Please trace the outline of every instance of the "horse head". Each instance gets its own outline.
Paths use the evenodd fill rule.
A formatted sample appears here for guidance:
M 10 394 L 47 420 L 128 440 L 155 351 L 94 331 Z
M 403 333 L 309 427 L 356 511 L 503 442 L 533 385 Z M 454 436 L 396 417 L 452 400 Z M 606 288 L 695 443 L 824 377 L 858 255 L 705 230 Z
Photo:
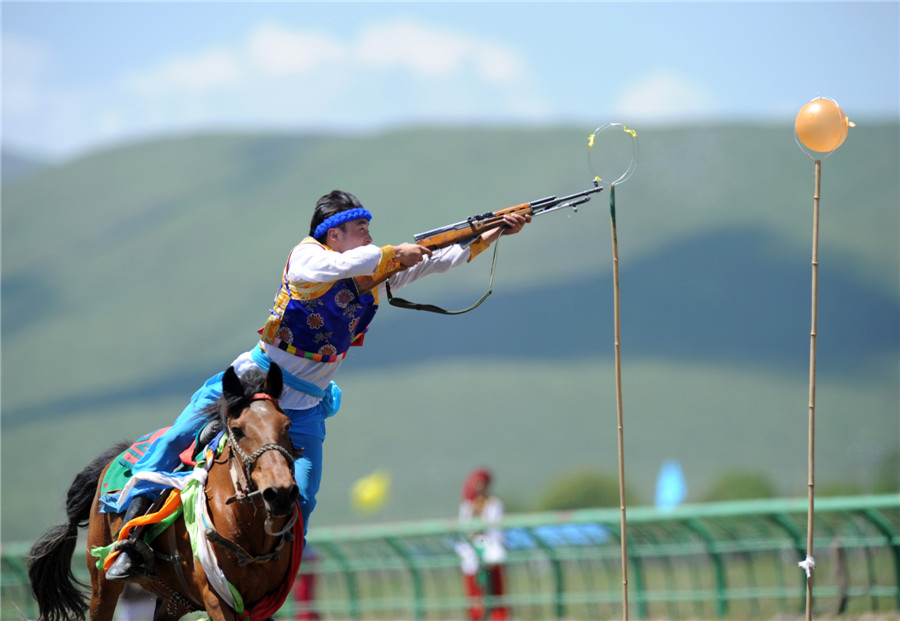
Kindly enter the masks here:
M 223 394 L 220 412 L 225 430 L 235 456 L 240 460 L 244 481 L 235 481 L 236 492 L 241 500 L 242 491 L 237 487 L 246 486 L 245 497 L 261 496 L 269 517 L 276 518 L 292 515 L 300 492 L 293 476 L 295 451 L 288 433 L 290 420 L 277 403 L 283 388 L 283 374 L 277 364 L 272 363 L 267 374 L 252 369 L 240 379 L 232 367 L 223 374 Z

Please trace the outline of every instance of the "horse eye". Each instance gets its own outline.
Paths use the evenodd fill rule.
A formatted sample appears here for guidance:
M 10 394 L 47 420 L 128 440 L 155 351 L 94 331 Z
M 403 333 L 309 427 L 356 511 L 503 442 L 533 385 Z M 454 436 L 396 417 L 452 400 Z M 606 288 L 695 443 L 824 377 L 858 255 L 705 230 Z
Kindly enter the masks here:
M 238 427 L 233 427 L 232 426 L 231 431 L 235 439 L 239 441 L 239 440 L 243 439 L 245 434 L 244 433 L 242 429 Z

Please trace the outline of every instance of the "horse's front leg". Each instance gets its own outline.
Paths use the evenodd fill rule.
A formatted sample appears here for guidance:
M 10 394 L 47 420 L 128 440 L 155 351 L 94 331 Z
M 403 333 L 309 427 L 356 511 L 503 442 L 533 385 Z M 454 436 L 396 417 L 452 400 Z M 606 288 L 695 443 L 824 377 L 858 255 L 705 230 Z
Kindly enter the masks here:
M 185 607 L 185 601 L 179 593 L 173 593 L 166 597 L 157 597 L 154 612 L 153 621 L 176 621 L 186 615 L 195 612 L 194 607 Z
M 202 588 L 202 600 L 210 621 L 237 621 L 237 614 L 208 584 Z

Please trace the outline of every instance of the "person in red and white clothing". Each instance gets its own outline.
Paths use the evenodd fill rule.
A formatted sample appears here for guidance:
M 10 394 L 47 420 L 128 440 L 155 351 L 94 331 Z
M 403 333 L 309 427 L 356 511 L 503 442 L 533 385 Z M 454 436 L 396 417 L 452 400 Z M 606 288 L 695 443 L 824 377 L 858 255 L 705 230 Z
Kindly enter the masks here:
M 468 533 L 467 540 L 457 544 L 456 551 L 460 558 L 465 592 L 469 599 L 468 615 L 471 621 L 486 619 L 493 621 L 506 621 L 510 614 L 509 608 L 503 601 L 505 590 L 505 578 L 503 564 L 506 558 L 506 551 L 503 530 L 497 526 L 502 519 L 504 510 L 502 501 L 489 492 L 493 476 L 489 470 L 477 467 L 465 479 L 462 489 L 462 501 L 459 508 L 459 520 L 463 523 L 480 522 L 484 527 Z

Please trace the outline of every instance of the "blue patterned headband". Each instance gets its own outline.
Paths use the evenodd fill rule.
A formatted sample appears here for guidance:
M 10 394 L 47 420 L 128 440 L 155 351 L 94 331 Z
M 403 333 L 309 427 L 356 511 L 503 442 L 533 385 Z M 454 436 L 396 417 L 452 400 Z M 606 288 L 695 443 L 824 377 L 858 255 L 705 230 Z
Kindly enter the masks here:
M 363 218 L 370 221 L 372 217 L 371 213 L 363 207 L 358 207 L 337 213 L 327 218 L 316 227 L 314 234 L 314 238 L 318 239 L 327 233 L 329 229 L 341 226 L 345 223 Z

